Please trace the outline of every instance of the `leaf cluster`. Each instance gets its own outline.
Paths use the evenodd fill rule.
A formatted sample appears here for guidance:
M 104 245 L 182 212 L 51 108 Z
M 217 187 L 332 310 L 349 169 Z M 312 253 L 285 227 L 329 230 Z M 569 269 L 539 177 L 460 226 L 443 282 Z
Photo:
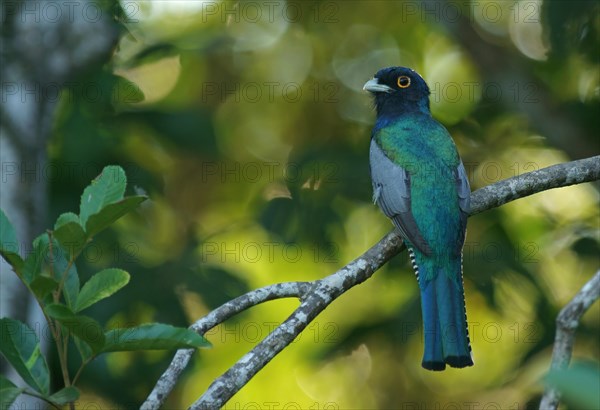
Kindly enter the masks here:
M 75 385 L 85 366 L 100 354 L 109 352 L 209 347 L 208 341 L 194 331 L 159 323 L 151 323 L 128 328 L 105 329 L 98 321 L 82 312 L 91 306 L 111 296 L 128 284 L 130 277 L 129 272 L 116 268 L 108 268 L 96 273 L 81 286 L 76 263 L 78 257 L 95 236 L 147 199 L 144 195 L 124 196 L 127 182 L 123 168 L 116 166 L 106 166 L 102 172 L 82 193 L 79 214 L 68 212 L 60 215 L 52 229 L 38 236 L 33 242 L 33 250 L 24 258 L 20 255 L 16 231 L 4 213 L 0 209 L 0 253 L 34 297 L 42 310 L 57 348 L 64 384 L 63 388 L 55 392 L 50 391 L 50 373 L 38 336 L 28 325 L 12 318 L 5 317 L 0 319 L 0 351 L 26 383 L 27 387 L 18 387 L 8 379 L 0 376 L 0 393 L 2 409 L 9 407 L 21 393 L 38 397 L 57 407 L 72 403 L 79 398 L 79 392 Z M 77 373 L 72 377 L 67 366 L 68 348 L 73 344 L 79 353 L 80 363 Z

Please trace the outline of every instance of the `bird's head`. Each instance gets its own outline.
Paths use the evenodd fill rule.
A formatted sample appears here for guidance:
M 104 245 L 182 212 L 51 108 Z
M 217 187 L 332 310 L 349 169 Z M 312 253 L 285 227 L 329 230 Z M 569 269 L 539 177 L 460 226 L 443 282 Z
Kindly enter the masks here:
M 380 70 L 375 74 L 373 78 L 365 83 L 363 89 L 373 94 L 375 106 L 378 116 L 385 115 L 400 115 L 403 113 L 419 111 L 429 113 L 429 98 L 430 90 L 423 78 L 415 71 L 409 68 L 403 67 L 389 67 Z

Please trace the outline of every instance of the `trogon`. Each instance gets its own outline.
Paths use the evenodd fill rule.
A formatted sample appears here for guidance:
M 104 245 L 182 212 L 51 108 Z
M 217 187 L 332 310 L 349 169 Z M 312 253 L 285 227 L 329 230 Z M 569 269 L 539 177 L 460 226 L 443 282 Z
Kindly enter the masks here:
M 407 247 L 420 289 L 424 339 L 423 368 L 430 370 L 444 370 L 447 366 L 461 368 L 474 365 L 468 333 L 462 273 L 462 253 L 470 204 L 470 188 L 465 169 L 454 143 L 446 128 L 431 116 L 429 100 L 430 90 L 423 78 L 414 70 L 403 67 L 390 67 L 379 70 L 363 87 L 373 95 L 377 119 L 372 131 L 370 147 L 370 167 L 374 201 L 395 226 Z

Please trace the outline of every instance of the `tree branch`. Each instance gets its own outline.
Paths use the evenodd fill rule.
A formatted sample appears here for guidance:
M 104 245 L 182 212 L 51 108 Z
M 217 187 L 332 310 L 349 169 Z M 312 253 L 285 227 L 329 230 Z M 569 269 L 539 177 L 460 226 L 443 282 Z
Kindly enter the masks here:
M 257 289 L 236 298 L 224 304 L 190 326 L 194 330 L 200 334 L 204 334 L 219 324 L 239 313 L 249 308 L 270 300 L 293 297 L 301 298 L 310 292 L 311 286 L 310 282 L 290 282 L 281 283 Z M 167 370 L 162 374 L 153 390 L 141 407 L 142 410 L 158 409 L 163 403 L 167 396 L 173 389 L 180 375 L 188 364 L 196 349 L 179 349 Z
M 600 179 L 600 155 L 556 165 L 500 181 L 477 190 L 471 194 L 471 207 L 470 216 L 486 211 L 517 199 L 529 196 L 536 193 L 555 188 L 564 187 L 585 182 L 594 181 Z
M 583 315 L 594 302 L 600 298 L 600 269 L 580 290 L 573 298 L 560 312 L 556 320 L 557 327 L 550 370 L 565 370 L 568 366 L 571 359 L 575 337 L 575 331 L 579 325 L 580 319 Z M 556 410 L 559 404 L 560 394 L 555 388 L 548 387 L 545 391 L 540 404 L 540 409 L 547 410 Z
M 202 334 L 236 314 L 250 307 L 265 301 L 285 297 L 298 297 L 301 302 L 298 308 L 278 327 L 222 375 L 213 382 L 206 391 L 190 408 L 194 410 L 220 408 L 272 359 L 295 339 L 317 315 L 325 309 L 331 302 L 351 288 L 367 280 L 383 265 L 405 248 L 401 239 L 392 231 L 362 255 L 341 269 L 326 278 L 311 282 L 297 282 L 276 284 L 250 292 L 225 304 L 197 322 L 190 327 Z M 471 216 L 499 206 L 508 202 L 546 190 L 600 179 L 600 156 L 589 158 L 553 166 L 498 182 L 473 192 L 471 196 Z M 193 354 L 193 350 L 179 350 L 168 369 L 164 372 L 157 384 L 140 409 L 146 410 L 157 409 L 162 405 Z

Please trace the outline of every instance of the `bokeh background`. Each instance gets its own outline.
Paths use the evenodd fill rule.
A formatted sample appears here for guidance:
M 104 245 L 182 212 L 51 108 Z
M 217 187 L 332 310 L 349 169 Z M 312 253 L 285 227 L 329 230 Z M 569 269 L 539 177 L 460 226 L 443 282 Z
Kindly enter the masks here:
M 392 228 L 389 222 L 372 203 L 367 151 L 375 112 L 362 86 L 379 68 L 398 64 L 416 69 L 430 85 L 432 112 L 452 133 L 468 171 L 472 189 L 553 164 L 594 155 L 599 153 L 600 69 L 598 62 L 600 23 L 599 2 L 534 0 L 512 1 L 207 1 L 180 1 L 108 1 L 100 3 L 120 35 L 113 54 L 71 81 L 60 97 L 49 145 L 50 222 L 63 212 L 78 210 L 80 193 L 107 163 L 125 167 L 131 192 L 146 192 L 152 199 L 104 233 L 85 252 L 80 270 L 85 277 L 104 267 L 122 267 L 133 275 L 129 286 L 90 313 L 109 326 L 157 321 L 186 326 L 221 304 L 252 289 L 277 282 L 314 280 L 332 273 L 362 253 Z M 587 184 L 535 194 L 470 219 L 465 250 L 465 287 L 475 367 L 434 373 L 421 369 L 422 340 L 418 287 L 405 255 L 399 255 L 367 282 L 343 295 L 228 403 L 229 409 L 535 408 L 544 387 L 540 382 L 549 367 L 557 313 L 599 267 L 598 185 Z M 207 334 L 215 348 L 198 352 L 164 408 L 186 408 L 216 378 L 293 311 L 296 300 L 267 302 L 236 317 Z M 107 409 L 139 406 L 171 359 L 173 352 L 112 353 L 95 361 L 82 375 L 80 406 L 95 403 Z M 599 366 L 600 310 L 597 303 L 585 316 L 577 335 L 574 358 Z

